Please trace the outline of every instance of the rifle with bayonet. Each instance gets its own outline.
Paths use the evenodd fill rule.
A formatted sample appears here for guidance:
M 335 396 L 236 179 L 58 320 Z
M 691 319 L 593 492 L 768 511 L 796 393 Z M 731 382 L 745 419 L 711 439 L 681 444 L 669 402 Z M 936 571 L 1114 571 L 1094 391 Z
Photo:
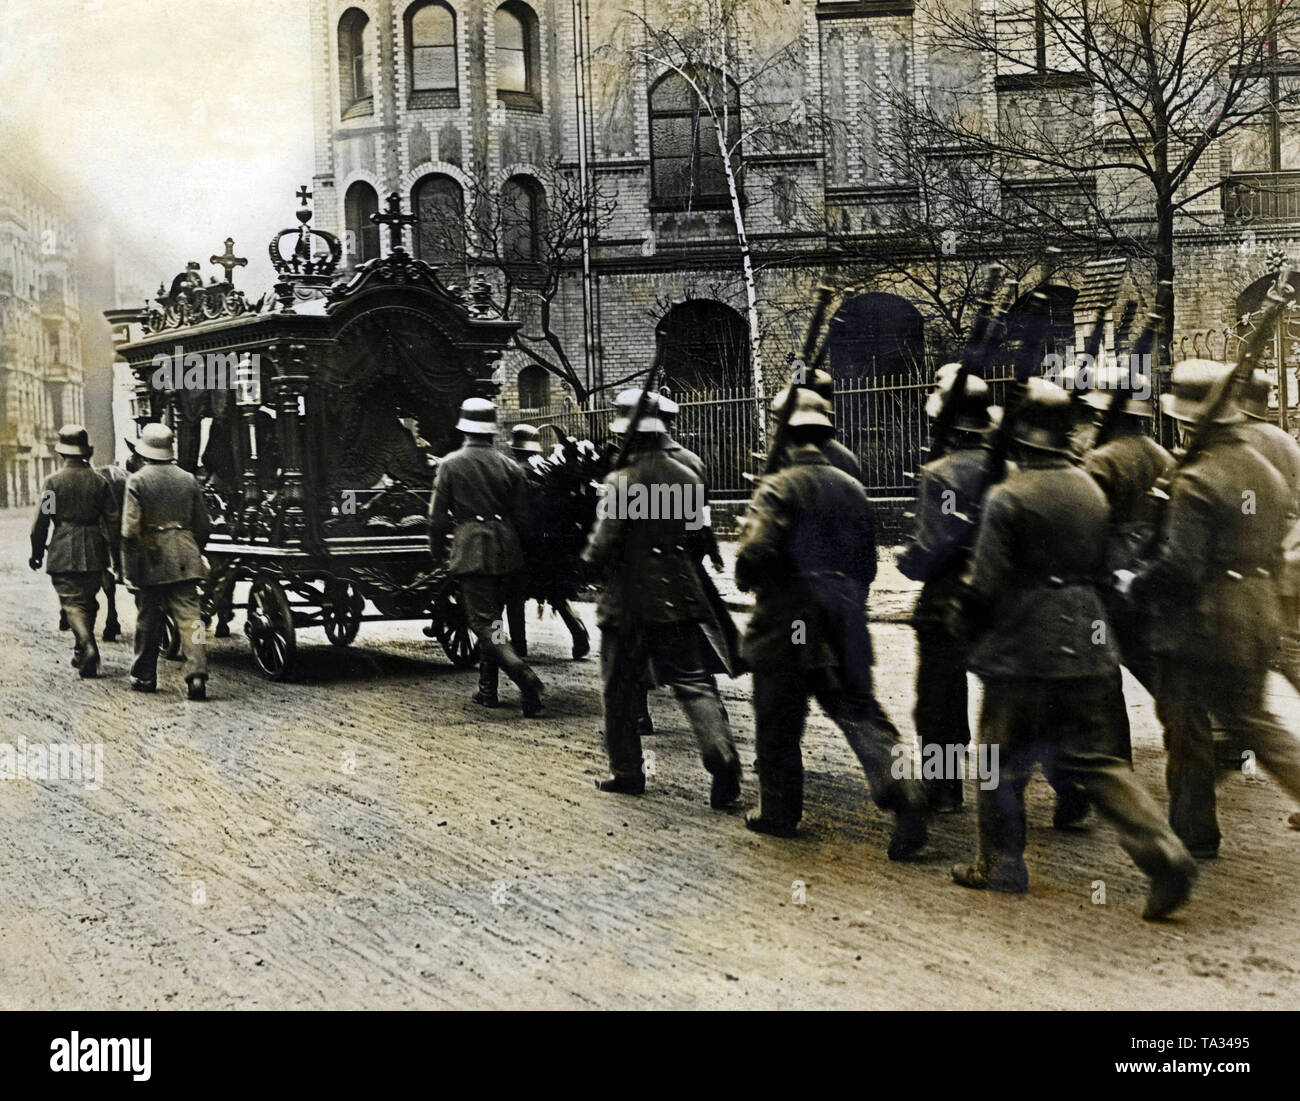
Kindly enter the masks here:
M 1135 370 L 1139 368 L 1145 358 L 1152 355 L 1152 368 L 1157 365 L 1154 358 L 1157 339 L 1166 324 L 1169 313 L 1169 304 L 1172 300 L 1172 281 L 1162 280 L 1157 294 L 1153 311 L 1148 314 L 1142 330 L 1130 348 L 1128 359 L 1129 367 L 1126 374 L 1121 372 L 1128 383 L 1127 387 L 1117 385 L 1105 410 L 1093 444 L 1093 449 L 1100 448 L 1110 441 L 1117 429 L 1127 403 Z M 1125 317 L 1136 310 L 1136 305 L 1131 300 L 1125 307 Z M 1154 384 L 1155 374 L 1154 368 L 1146 373 L 1148 384 Z M 1117 341 L 1121 329 L 1117 326 Z
M 805 337 L 802 357 L 792 374 L 789 397 L 777 412 L 777 421 L 772 434 L 772 444 L 764 462 L 763 475 L 775 473 L 783 461 L 788 439 L 788 422 L 795 405 L 796 391 L 801 388 L 812 388 L 812 369 L 809 365 L 815 361 L 818 340 L 832 295 L 832 289 L 823 285 L 818 287 L 813 312 Z

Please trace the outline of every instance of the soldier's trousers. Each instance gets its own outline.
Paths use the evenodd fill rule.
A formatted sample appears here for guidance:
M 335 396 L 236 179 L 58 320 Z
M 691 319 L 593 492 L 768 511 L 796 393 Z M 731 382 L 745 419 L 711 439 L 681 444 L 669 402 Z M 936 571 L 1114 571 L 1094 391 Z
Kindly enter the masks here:
M 928 744 L 944 747 L 943 760 L 951 760 L 947 746 L 969 746 L 971 738 L 968 716 L 968 692 L 965 649 L 939 622 L 919 621 L 916 626 L 918 653 L 914 721 L 922 752 Z M 958 806 L 962 800 L 962 784 L 960 776 L 931 781 L 933 797 Z
M 1036 762 L 1077 783 L 1100 814 L 1116 828 L 1121 846 L 1143 872 L 1156 877 L 1190 861 L 1184 847 L 1167 824 L 1154 798 L 1137 782 L 1128 763 L 1111 751 L 1113 682 L 1108 676 L 1091 678 L 1019 679 L 984 678 L 984 692 L 979 731 L 980 745 L 996 749 L 997 782 L 986 791 L 981 783 L 978 798 L 979 855 L 992 879 L 1025 885 L 1027 877 L 1023 861 L 1026 832 L 1024 793 Z
M 874 802 L 882 808 L 901 812 L 924 804 L 919 783 L 893 777 L 894 747 L 901 742 L 899 733 L 876 699 L 868 681 L 854 685 L 844 684 L 828 670 L 805 671 L 790 664 L 756 665 L 753 671 L 754 703 L 756 722 L 756 762 L 761 794 L 760 814 L 764 818 L 783 825 L 797 826 L 803 810 L 803 765 L 800 745 L 805 725 L 810 697 L 815 697 L 827 716 L 840 728 L 864 770 Z
M 1158 716 L 1163 726 L 1167 755 L 1166 776 L 1170 800 L 1170 824 L 1192 852 L 1207 855 L 1217 852 L 1221 836 L 1217 821 L 1215 792 L 1216 766 L 1211 720 L 1217 720 L 1243 750 L 1248 750 L 1291 796 L 1300 802 L 1300 744 L 1268 710 L 1264 698 L 1266 671 L 1219 663 L 1192 664 L 1171 658 L 1160 662 L 1156 700 Z
M 497 692 L 500 668 L 517 686 L 535 685 L 538 679 L 530 667 L 511 646 L 507 636 L 503 613 L 506 602 L 513 594 L 513 580 L 508 576 L 474 574 L 457 577 L 462 602 L 470 628 L 477 638 L 480 648 L 480 690 L 493 695 Z
M 178 631 L 184 660 L 183 675 L 187 678 L 195 675 L 208 676 L 204 626 L 201 619 L 199 583 L 196 579 L 171 584 L 142 587 L 136 593 L 137 618 L 134 639 L 134 660 L 130 676 L 142 681 L 155 682 L 160 643 L 162 639 L 165 613 L 169 611 Z
M 96 652 L 94 629 L 98 611 L 97 595 L 102 583 L 103 571 L 50 573 L 50 578 L 75 639 L 78 657 Z
M 610 625 L 601 629 L 601 669 L 603 681 L 604 739 L 612 774 L 623 779 L 641 777 L 644 766 L 638 720 L 645 708 L 647 661 L 652 665 L 657 682 L 669 686 L 693 729 L 705 768 L 714 776 L 738 772 L 740 767 L 729 724 L 713 675 L 705 670 L 704 638 L 696 622 L 641 624 L 631 631 Z

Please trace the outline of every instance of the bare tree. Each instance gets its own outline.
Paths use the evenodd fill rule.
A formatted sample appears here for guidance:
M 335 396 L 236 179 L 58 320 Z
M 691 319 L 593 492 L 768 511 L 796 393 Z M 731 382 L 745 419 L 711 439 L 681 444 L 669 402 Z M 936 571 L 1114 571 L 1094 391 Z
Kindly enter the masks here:
M 745 156 L 784 150 L 800 144 L 807 133 L 809 110 L 804 99 L 784 100 L 771 89 L 785 87 L 789 73 L 803 63 L 801 42 L 797 36 L 786 42 L 758 45 L 753 29 L 779 23 L 764 10 L 780 0 L 701 0 L 657 5 L 653 17 L 630 11 L 625 13 L 641 30 L 628 48 L 632 59 L 646 67 L 650 83 L 665 72 L 675 73 L 692 91 L 698 126 L 709 128 L 709 142 L 698 141 L 698 149 L 713 148 L 724 173 L 745 295 L 753 385 L 761 432 L 766 428 L 761 323 L 753 252 L 745 218 Z
M 983 224 L 985 234 L 1030 251 L 1035 235 L 1071 247 L 1118 250 L 1149 261 L 1156 279 L 1174 279 L 1174 229 L 1180 218 L 1195 220 L 1206 195 L 1221 188 L 1220 172 L 1206 155 L 1231 143 L 1245 150 L 1260 141 L 1275 116 L 1300 102 L 1300 85 L 1276 78 L 1298 29 L 1295 8 L 1277 0 L 1012 0 L 995 6 L 951 0 L 920 0 L 916 22 L 929 51 L 930 86 L 922 94 L 895 97 L 914 144 L 946 159 L 958 156 L 971 174 L 964 188 L 951 189 L 936 213 Z M 982 110 L 978 84 L 951 79 L 991 62 L 995 65 L 996 111 Z
M 503 316 L 524 321 L 512 340 L 513 347 L 571 387 L 578 402 L 584 404 L 589 396 L 586 379 L 553 326 L 553 303 L 560 290 L 564 274 L 572 270 L 580 248 L 584 214 L 594 234 L 607 226 L 615 211 L 615 199 L 594 186 L 583 189 L 574 169 L 555 159 L 538 167 L 538 176 L 501 179 L 473 178 L 464 202 L 464 221 L 449 215 L 421 228 L 421 240 L 428 252 L 442 259 L 447 266 L 496 273 L 501 292 L 496 304 Z

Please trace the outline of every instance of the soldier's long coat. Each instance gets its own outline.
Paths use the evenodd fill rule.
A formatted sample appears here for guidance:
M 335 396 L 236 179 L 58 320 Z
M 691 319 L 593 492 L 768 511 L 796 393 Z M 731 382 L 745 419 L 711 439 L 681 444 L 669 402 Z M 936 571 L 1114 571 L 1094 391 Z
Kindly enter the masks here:
M 123 566 L 128 584 L 135 589 L 206 579 L 209 570 L 200 553 L 210 534 L 211 522 L 203 499 L 201 485 L 194 476 L 173 463 L 147 462 L 142 468 L 127 478 L 122 516 Z M 106 483 L 96 475 L 106 492 L 110 492 Z
M 30 536 L 33 557 L 44 555 L 46 573 L 84 573 L 106 570 L 110 564 L 109 538 L 117 532 L 118 510 L 110 487 L 90 465 L 63 466 L 46 479 Z

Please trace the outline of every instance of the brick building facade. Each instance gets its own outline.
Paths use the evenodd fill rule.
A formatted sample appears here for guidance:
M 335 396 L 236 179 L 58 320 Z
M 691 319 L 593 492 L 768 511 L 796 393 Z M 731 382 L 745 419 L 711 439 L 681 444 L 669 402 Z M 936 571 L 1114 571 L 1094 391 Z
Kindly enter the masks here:
M 710 173 L 705 145 L 682 129 L 680 80 L 635 50 L 645 28 L 618 3 L 595 0 L 312 0 L 311 22 L 316 150 L 314 185 L 317 224 L 343 236 L 351 264 L 374 254 L 379 238 L 367 219 L 391 191 L 423 218 L 414 251 L 438 259 L 432 226 L 453 222 L 478 187 L 518 193 L 534 216 L 545 210 L 545 165 L 576 172 L 583 133 L 589 180 L 613 207 L 591 238 L 588 323 L 582 269 L 575 256 L 553 305 L 553 327 L 576 364 L 583 364 L 584 331 L 593 333 L 590 384 L 612 389 L 648 366 L 658 333 L 671 349 L 669 386 L 674 392 L 725 387 L 752 389 L 745 289 L 728 202 Z M 974 112 L 997 113 L 1013 93 L 992 62 L 938 47 L 909 0 L 758 1 L 731 48 L 739 78 L 784 46 L 798 62 L 737 97 L 742 133 L 762 117 L 783 114 L 790 124 L 752 149 L 743 142 L 745 220 L 754 255 L 764 390 L 769 395 L 798 347 L 815 285 L 824 280 L 853 288 L 840 297 L 830 365 L 841 378 L 918 373 L 950 353 L 952 340 L 899 271 L 858 280 L 852 272 L 861 257 L 887 250 L 924 252 L 924 243 L 901 239 L 888 222 L 909 188 L 884 148 L 896 93 L 949 96 Z M 1256 301 L 1269 249 L 1285 246 L 1300 225 L 1300 203 L 1289 200 L 1287 168 L 1264 174 L 1229 141 L 1206 152 L 1188 189 L 1207 188 L 1178 226 L 1175 355 L 1223 351 L 1225 329 Z M 502 396 L 508 415 L 559 399 L 564 388 L 515 353 L 506 367 Z M 1068 257 L 1048 271 L 1022 263 L 1022 289 L 1050 279 L 1066 313 L 1083 280 L 1084 256 Z M 700 161 L 689 197 L 681 190 L 683 147 Z M 461 283 L 475 268 L 449 261 L 443 281 Z M 516 297 L 516 315 L 535 328 L 527 294 Z M 662 5 L 644 5 L 646 26 L 661 20 Z

